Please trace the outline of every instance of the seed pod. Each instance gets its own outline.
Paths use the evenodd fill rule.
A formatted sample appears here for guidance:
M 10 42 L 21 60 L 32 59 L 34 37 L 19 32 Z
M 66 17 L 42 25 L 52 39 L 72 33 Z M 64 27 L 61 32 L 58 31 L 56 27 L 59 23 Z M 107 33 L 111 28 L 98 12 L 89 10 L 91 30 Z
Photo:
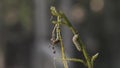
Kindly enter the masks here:
M 78 51 L 81 51 L 81 48 L 79 42 L 78 43 L 79 35 L 77 34 L 73 36 L 72 40 L 74 44 Z

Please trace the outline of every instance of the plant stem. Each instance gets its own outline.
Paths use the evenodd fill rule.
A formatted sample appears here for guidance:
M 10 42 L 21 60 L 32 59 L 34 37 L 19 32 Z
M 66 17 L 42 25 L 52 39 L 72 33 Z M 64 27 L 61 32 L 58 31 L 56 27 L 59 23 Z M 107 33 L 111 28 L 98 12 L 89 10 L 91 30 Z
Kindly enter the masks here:
M 87 66 L 85 61 L 81 59 L 73 58 L 67 58 L 64 60 L 76 62 L 80 62 L 86 66 Z M 57 58 L 57 60 L 61 60 L 61 58 Z M 63 60 L 63 59 L 62 58 L 62 60 Z
M 93 56 L 91 57 L 93 58 L 90 57 L 87 51 L 87 49 L 82 40 L 78 32 L 71 23 L 63 12 L 59 11 L 56 10 L 54 6 L 51 7 L 51 12 L 53 16 L 57 17 L 57 23 L 54 24 L 57 24 L 57 29 L 56 27 L 57 31 L 57 35 L 59 35 L 57 37 L 59 38 L 61 46 L 62 53 L 62 57 L 63 63 L 65 68 L 68 68 L 68 64 L 66 60 L 75 61 L 76 61 L 80 62 L 84 64 L 89 68 L 93 68 L 94 63 L 93 63 L 96 58 L 97 58 L 98 54 L 98 53 Z M 69 27 L 73 34 L 74 34 L 73 39 L 73 43 L 74 43 L 76 48 L 77 48 L 78 51 L 82 52 L 84 56 L 86 61 L 77 59 L 70 59 L 66 58 L 64 45 L 63 42 L 61 32 L 60 25 L 63 24 L 64 24 Z
M 80 37 L 80 34 L 79 37 L 78 41 L 80 45 L 82 51 L 87 63 L 88 68 L 93 68 L 93 66 L 91 62 L 91 60 L 88 54 L 86 47 L 83 43 Z M 63 12 L 62 14 L 63 19 L 64 18 L 66 22 L 65 23 L 71 30 L 74 35 L 78 34 L 78 32 L 73 26 L 67 18 Z
M 61 46 L 62 56 L 63 63 L 65 68 L 68 68 L 68 64 L 66 60 L 65 49 L 64 44 L 62 38 L 60 27 L 60 23 L 58 23 L 58 28 L 57 26 L 58 30 L 58 34 L 60 41 Z
M 86 67 L 86 64 L 83 60 L 74 58 L 68 58 L 65 60 L 69 61 L 80 62 L 84 64 Z

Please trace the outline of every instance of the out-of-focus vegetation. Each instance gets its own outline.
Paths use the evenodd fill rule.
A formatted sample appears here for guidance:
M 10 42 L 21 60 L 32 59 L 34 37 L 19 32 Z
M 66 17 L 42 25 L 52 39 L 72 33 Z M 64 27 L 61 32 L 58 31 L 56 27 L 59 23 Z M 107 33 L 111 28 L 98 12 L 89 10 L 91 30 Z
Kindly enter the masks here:
M 50 13 L 49 9 L 50 5 L 54 0 L 0 0 L 0 68 L 49 68 L 53 68 L 53 64 L 52 62 L 59 62 L 57 61 L 52 58 L 57 58 L 59 53 L 59 48 L 60 47 L 56 48 L 56 54 L 53 55 L 53 54 L 49 47 L 50 43 L 49 38 L 50 40 L 50 33 L 53 27 L 50 23 L 49 18 L 50 20 Z M 97 61 L 95 63 L 95 68 L 120 68 L 120 56 L 119 51 L 120 51 L 119 47 L 120 43 L 120 15 L 119 10 L 120 12 L 120 0 L 56 0 L 56 2 L 55 6 L 59 9 L 64 11 L 67 17 L 69 17 L 69 18 L 71 22 L 76 28 L 81 35 L 81 37 L 86 45 L 87 45 L 88 52 L 92 55 L 97 52 L 101 53 L 100 54 Z M 69 56 L 73 57 L 82 58 L 84 59 L 82 54 L 78 53 L 74 47 L 72 46 L 64 46 L 70 50 L 66 50 Z M 65 30 L 63 27 L 63 33 L 65 45 L 72 45 L 71 40 L 72 36 L 70 31 L 69 30 L 65 28 Z M 78 63 L 70 63 L 71 67 L 74 68 L 80 68 L 85 67 Z M 57 67 L 62 68 L 61 63 L 57 63 Z
M 33 7 L 32 0 L 4 0 L 1 2 L 3 10 L 3 14 L 5 21 L 5 25 L 11 26 L 17 24 L 18 22 L 22 22 L 21 23 L 26 30 L 26 31 L 31 29 L 32 28 L 33 16 L 32 17 L 33 13 Z
M 6 68 L 14 68 L 19 67 L 24 64 L 25 64 L 24 67 L 28 67 L 29 66 L 30 54 L 30 49 L 33 42 L 32 39 L 33 41 L 33 7 L 32 0 L 0 0 L 0 11 L 1 9 L 0 15 L 0 19 L 1 17 L 0 22 L 1 25 L 0 30 L 1 30 L 0 35 L 1 41 L 2 41 L 0 45 L 1 48 L 3 53 L 2 53 L 4 57 L 3 59 L 4 63 L 2 66 L 4 66 Z M 0 67 L 1 68 L 2 68 L 4 67 Z

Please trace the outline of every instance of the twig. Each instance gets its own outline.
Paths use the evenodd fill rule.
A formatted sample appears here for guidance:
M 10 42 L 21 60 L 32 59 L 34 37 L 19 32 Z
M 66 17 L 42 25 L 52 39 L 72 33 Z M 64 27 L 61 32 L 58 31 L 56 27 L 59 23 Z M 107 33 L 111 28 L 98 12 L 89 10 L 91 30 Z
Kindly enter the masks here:
M 78 31 L 75 29 L 67 18 L 65 14 L 63 13 L 61 13 L 61 15 L 64 19 L 66 22 L 65 23 L 71 30 L 74 35 L 77 35 L 78 35 L 78 37 L 78 40 L 76 42 L 78 41 L 79 43 L 79 46 L 77 47 L 81 47 L 81 49 L 87 62 L 88 68 L 93 68 L 92 63 L 91 65 L 91 60 L 88 54 L 86 47 L 83 43 L 80 37 L 80 34 L 79 36 L 78 34 Z
M 64 44 L 62 38 L 60 26 L 61 21 L 59 15 L 57 19 L 58 20 L 58 24 L 57 31 L 58 29 L 58 34 L 60 41 L 61 46 L 62 56 L 63 63 L 65 68 L 68 68 L 68 64 L 66 60 L 64 59 L 66 59 L 65 50 Z

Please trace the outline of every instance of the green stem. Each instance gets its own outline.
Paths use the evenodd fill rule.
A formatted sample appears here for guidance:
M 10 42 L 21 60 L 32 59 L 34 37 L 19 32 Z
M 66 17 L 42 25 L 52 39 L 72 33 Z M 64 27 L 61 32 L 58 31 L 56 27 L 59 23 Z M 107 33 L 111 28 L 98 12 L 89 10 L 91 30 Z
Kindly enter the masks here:
M 78 32 L 72 25 L 68 19 L 65 15 L 64 13 L 61 14 L 62 16 L 65 20 L 65 24 L 70 28 L 74 35 L 77 34 L 78 34 Z
M 66 58 L 65 60 L 69 61 L 80 62 L 83 63 L 85 66 L 88 66 L 86 65 L 86 62 L 84 62 L 84 60 L 81 59 L 76 59 L 76 58 Z M 60 58 L 57 58 L 57 60 L 61 60 Z M 62 59 L 62 60 L 64 60 Z
M 59 37 L 61 46 L 62 56 L 63 63 L 65 68 L 68 68 L 68 64 L 66 60 L 65 49 L 64 44 L 62 38 L 60 27 L 60 24 L 58 22 L 58 32 L 59 36 L 58 34 Z
M 81 62 L 82 63 L 86 66 L 86 64 L 83 60 L 74 58 L 68 58 L 65 60 L 77 62 Z
M 83 43 L 80 37 L 80 34 L 79 37 L 78 41 L 79 43 L 85 58 L 88 66 L 88 68 L 93 68 L 93 66 L 91 62 L 91 60 L 86 49 L 86 47 Z M 71 30 L 74 35 L 78 34 L 78 32 L 73 26 L 67 18 L 63 12 L 62 14 L 61 14 L 63 18 L 64 18 L 66 22 L 65 23 Z
M 82 40 L 81 39 L 81 38 L 78 32 L 73 26 L 66 16 L 63 12 L 56 11 L 55 7 L 53 5 L 51 8 L 51 13 L 54 14 L 52 15 L 57 17 L 58 27 L 59 27 L 58 30 L 59 37 L 61 44 L 62 53 L 62 57 L 63 63 L 65 68 L 69 68 L 68 67 L 67 61 L 64 61 L 67 59 L 65 55 L 65 51 L 63 42 L 60 28 L 60 24 L 62 24 L 62 22 L 64 22 L 63 25 L 64 24 L 69 27 L 72 32 L 73 33 L 75 38 L 75 43 L 78 42 L 79 46 L 78 45 L 79 48 L 78 49 L 81 49 L 82 52 L 86 60 L 86 64 L 88 68 L 93 68 L 93 63 L 90 56 L 89 55 L 87 51 L 87 49 Z M 78 36 L 76 41 L 76 36 L 75 35 L 79 35 Z M 96 56 L 93 56 L 93 59 L 95 57 L 96 59 Z M 68 59 L 71 60 L 73 59 Z M 80 51 L 80 50 L 77 50 L 79 51 Z

